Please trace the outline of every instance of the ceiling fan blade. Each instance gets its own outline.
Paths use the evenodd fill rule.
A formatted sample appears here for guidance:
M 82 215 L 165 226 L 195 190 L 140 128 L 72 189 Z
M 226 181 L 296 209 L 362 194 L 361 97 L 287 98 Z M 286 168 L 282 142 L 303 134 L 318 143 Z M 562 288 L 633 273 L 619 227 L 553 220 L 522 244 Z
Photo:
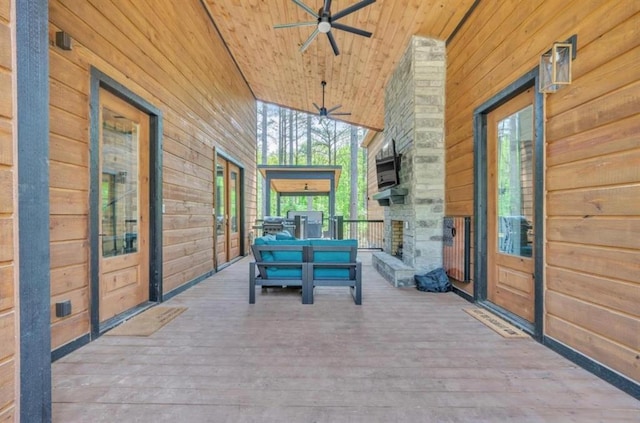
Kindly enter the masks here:
M 332 15 L 332 21 L 336 21 L 341 18 L 354 12 L 375 2 L 377 0 L 362 0 L 362 1 L 344 9 Z
M 316 103 L 315 103 L 312 103 L 314 107 L 318 110 L 319 113 L 321 109 Z
M 331 4 L 331 0 L 324 0 L 323 14 L 328 14 L 330 10 Z
M 340 54 L 340 53 L 336 42 L 331 31 L 329 31 L 328 33 L 327 31 L 327 36 L 331 44 L 331 46 L 336 57 L 337 56 Z
M 341 106 L 342 108 L 342 105 L 338 105 L 332 108 L 327 110 L 327 113 L 330 113 L 340 108 Z
M 312 26 L 317 25 L 317 22 L 313 21 L 314 22 L 301 22 L 293 23 L 277 24 L 273 26 L 274 29 L 289 28 L 295 27 Z
M 292 0 L 293 2 L 303 9 L 316 18 L 318 18 L 319 17 L 316 11 L 315 11 L 311 8 L 299 0 Z
M 303 44 L 300 48 L 300 52 L 304 52 L 308 47 L 312 41 L 316 38 L 319 33 L 319 31 L 317 27 Z
M 332 113 L 328 115 L 330 116 L 344 116 L 351 115 L 351 113 L 349 112 L 342 112 L 338 113 Z
M 366 37 L 371 37 L 373 33 L 356 28 L 338 23 L 332 23 L 332 28 L 339 29 L 348 32 L 352 33 Z

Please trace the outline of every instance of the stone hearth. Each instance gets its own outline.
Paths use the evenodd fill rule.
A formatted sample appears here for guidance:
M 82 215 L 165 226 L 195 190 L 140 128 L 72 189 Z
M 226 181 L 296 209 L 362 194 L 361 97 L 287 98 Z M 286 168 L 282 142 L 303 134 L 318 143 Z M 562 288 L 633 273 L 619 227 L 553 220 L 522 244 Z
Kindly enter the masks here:
M 372 254 L 372 266 L 389 282 L 396 287 L 403 287 L 415 285 L 414 276 L 415 272 L 414 268 L 406 264 L 398 258 L 384 252 L 376 252 Z

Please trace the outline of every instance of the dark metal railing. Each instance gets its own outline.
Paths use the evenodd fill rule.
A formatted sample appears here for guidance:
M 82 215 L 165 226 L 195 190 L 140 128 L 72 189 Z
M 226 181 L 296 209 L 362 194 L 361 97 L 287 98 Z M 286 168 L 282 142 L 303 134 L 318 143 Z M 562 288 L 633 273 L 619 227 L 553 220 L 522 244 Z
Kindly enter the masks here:
M 331 237 L 335 239 L 357 239 L 359 248 L 362 249 L 383 249 L 383 238 L 384 220 L 349 220 L 345 219 L 341 216 L 336 216 L 330 223 L 330 229 Z
M 352 220 L 344 219 L 342 215 L 324 220 L 328 223 L 328 232 L 321 231 L 325 237 L 328 236 L 333 239 L 357 239 L 358 243 L 359 249 L 377 249 L 382 250 L 384 247 L 383 237 L 384 231 L 384 220 Z M 287 221 L 287 230 L 291 226 L 295 227 L 292 234 L 299 238 L 304 238 L 304 227 L 307 222 L 297 221 Z M 262 236 L 264 231 L 264 220 L 260 219 L 256 219 L 256 224 L 252 228 L 258 231 L 255 236 Z M 318 238 L 318 235 L 313 236 Z

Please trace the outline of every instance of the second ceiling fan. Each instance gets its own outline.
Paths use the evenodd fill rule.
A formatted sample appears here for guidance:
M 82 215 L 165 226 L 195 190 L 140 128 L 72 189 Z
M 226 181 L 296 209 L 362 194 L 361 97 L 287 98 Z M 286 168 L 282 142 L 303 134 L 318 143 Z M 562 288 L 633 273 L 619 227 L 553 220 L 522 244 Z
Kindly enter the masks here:
M 317 13 L 310 7 L 305 4 L 300 0 L 291 0 L 297 5 L 316 18 L 316 21 L 285 24 L 279 24 L 274 26 L 275 29 L 317 25 L 316 28 L 300 48 L 301 53 L 305 51 L 313 40 L 321 33 L 326 33 L 334 53 L 336 56 L 340 54 L 337 44 L 333 35 L 330 29 L 337 29 L 368 37 L 372 36 L 371 32 L 366 31 L 346 25 L 341 24 L 336 21 L 354 12 L 375 2 L 377 0 L 363 0 L 332 15 L 330 10 L 331 4 L 331 0 L 324 0 L 323 6 Z
M 346 116 L 352 114 L 349 112 L 334 112 L 338 109 L 343 105 L 338 105 L 328 109 L 325 106 L 325 91 L 326 81 L 321 81 L 322 89 L 322 105 L 321 107 L 314 103 L 313 104 L 318 111 L 320 117 Z

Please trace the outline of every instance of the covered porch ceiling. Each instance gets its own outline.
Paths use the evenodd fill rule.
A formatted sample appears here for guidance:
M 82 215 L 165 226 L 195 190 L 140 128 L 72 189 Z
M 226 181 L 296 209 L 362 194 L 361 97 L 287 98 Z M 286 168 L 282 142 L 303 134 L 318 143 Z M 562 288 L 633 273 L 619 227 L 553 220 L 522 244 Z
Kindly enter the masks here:
M 328 195 L 337 189 L 338 184 L 341 172 L 341 166 L 284 166 L 258 165 L 258 169 L 267 182 L 269 180 L 270 187 L 273 191 L 281 195 L 307 196 L 322 195 Z M 333 180 L 333 188 L 331 183 Z
M 313 104 L 322 105 L 322 80 L 326 81 L 325 106 L 329 108 L 342 105 L 338 111 L 352 113 L 348 116 L 338 116 L 340 120 L 378 131 L 384 128 L 384 96 L 385 86 L 405 51 L 412 36 L 417 35 L 444 40 L 450 39 L 462 21 L 478 0 L 379 0 L 339 20 L 342 24 L 374 33 L 368 38 L 332 28 L 340 54 L 335 56 L 326 34 L 320 34 L 302 54 L 299 49 L 318 25 L 279 29 L 272 28 L 277 24 L 315 21 L 310 14 L 292 0 L 202 0 L 244 77 L 258 100 L 283 106 L 296 110 L 318 114 Z M 360 0 L 332 0 L 330 8 L 333 14 L 359 3 Z M 326 0 L 301 0 L 312 10 L 320 10 Z

